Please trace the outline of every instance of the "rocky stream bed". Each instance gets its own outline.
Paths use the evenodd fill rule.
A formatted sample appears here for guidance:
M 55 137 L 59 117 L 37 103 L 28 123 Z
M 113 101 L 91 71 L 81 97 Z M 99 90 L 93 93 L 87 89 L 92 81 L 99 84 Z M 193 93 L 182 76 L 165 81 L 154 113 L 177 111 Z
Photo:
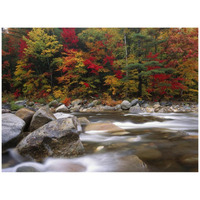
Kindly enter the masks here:
M 131 112 L 130 105 L 129 109 L 112 110 L 107 108 L 109 112 L 99 110 L 98 106 L 90 108 L 83 108 L 75 109 L 77 105 L 72 106 L 70 114 L 62 104 L 62 109 L 54 108 L 54 112 L 47 106 L 41 107 L 34 111 L 28 108 L 23 108 L 16 112 L 7 112 L 2 114 L 2 144 L 3 149 L 2 160 L 2 171 L 5 172 L 198 172 L 198 113 L 189 111 L 185 112 L 164 112 L 165 109 L 172 109 L 172 107 L 162 107 L 162 112 L 155 112 L 156 107 L 143 107 L 135 104 L 135 112 Z M 178 106 L 173 109 L 179 109 Z

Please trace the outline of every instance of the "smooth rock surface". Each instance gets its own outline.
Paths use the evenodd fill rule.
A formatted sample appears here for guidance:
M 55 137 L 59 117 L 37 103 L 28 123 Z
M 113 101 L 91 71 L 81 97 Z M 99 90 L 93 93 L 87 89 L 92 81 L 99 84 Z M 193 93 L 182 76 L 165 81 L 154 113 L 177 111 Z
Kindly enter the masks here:
M 57 118 L 55 119 L 68 118 L 75 116 L 74 115 L 60 112 L 55 113 L 53 115 Z
M 77 119 L 79 120 L 77 121 L 79 121 L 81 125 L 86 125 L 90 124 L 90 121 L 85 117 L 81 117 Z
M 23 136 L 22 137 L 22 132 L 25 126 L 25 124 L 24 120 L 23 120 L 17 116 L 13 114 L 9 113 L 4 113 L 6 114 L 2 114 L 2 144 L 3 150 L 7 149 L 8 148 L 13 147 L 21 140 Z
M 125 100 L 121 103 L 121 107 L 123 110 L 127 110 L 131 107 L 131 103 L 129 101 Z
M 61 106 L 57 107 L 55 111 L 58 112 L 69 112 L 69 109 L 63 104 L 64 105 L 59 105 Z
M 79 123 L 76 117 L 68 118 L 54 120 L 43 126 L 31 133 L 20 142 L 16 147 L 20 155 L 32 160 L 40 161 L 48 157 L 73 157 L 83 153 L 84 149 L 82 144 L 79 138 L 79 131 L 78 129 Z
M 29 109 L 25 108 L 22 108 L 20 109 L 14 114 L 24 120 L 26 123 L 26 124 L 30 124 L 32 118 L 35 112 Z
M 42 107 L 37 111 L 36 112 L 33 116 L 30 124 L 30 131 L 33 131 L 39 128 L 49 122 L 56 119 L 56 118 L 50 110 L 48 106 L 43 106 L 45 107 Z
M 141 110 L 141 106 L 140 108 L 139 104 L 138 104 L 135 106 L 130 107 L 129 112 L 133 114 L 138 114 L 144 111 Z

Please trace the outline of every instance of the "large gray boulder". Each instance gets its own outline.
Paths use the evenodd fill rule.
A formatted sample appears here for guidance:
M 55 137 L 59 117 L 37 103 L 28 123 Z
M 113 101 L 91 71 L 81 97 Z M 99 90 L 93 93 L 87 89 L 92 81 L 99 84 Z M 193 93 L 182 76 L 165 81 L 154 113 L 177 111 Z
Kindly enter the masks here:
M 139 101 L 138 99 L 135 99 L 131 101 L 131 106 L 135 106 Z
M 49 122 L 53 120 L 56 120 L 56 118 L 50 110 L 48 106 L 43 106 L 45 107 L 42 107 L 37 111 L 36 112 L 33 116 L 31 121 L 29 129 L 31 130 L 29 131 L 33 131 L 39 128 Z
M 131 103 L 129 101 L 125 100 L 121 103 L 121 107 L 123 110 L 127 110 L 131 107 Z
M 17 116 L 13 114 L 9 113 L 4 113 L 6 114 L 2 114 L 2 146 L 3 150 L 6 150 L 8 148 L 15 147 L 22 138 L 23 137 L 22 132 L 24 128 L 25 124 L 24 120 L 23 120 Z
M 141 110 L 141 108 L 138 103 L 137 105 L 133 106 L 129 109 L 129 112 L 133 114 L 138 114 L 144 111 Z
M 71 118 L 64 118 L 55 120 L 48 123 L 31 133 L 20 142 L 16 147 L 19 154 L 29 159 L 37 161 L 41 161 L 48 157 L 74 157 L 85 152 L 82 144 L 79 138 L 79 123 L 76 117 Z

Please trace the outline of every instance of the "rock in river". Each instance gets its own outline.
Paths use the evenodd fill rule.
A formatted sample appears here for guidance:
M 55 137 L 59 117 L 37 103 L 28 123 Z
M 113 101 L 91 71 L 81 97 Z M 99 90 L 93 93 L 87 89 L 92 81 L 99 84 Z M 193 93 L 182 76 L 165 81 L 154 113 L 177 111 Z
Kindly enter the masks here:
M 3 150 L 8 149 L 6 148 L 14 147 L 22 138 L 22 132 L 24 128 L 25 124 L 24 120 L 23 120 L 17 116 L 13 114 L 9 113 L 4 113 L 6 114 L 2 114 L 2 144 Z
M 50 110 L 48 106 L 43 106 L 45 107 L 42 107 L 34 114 L 32 119 L 31 122 L 30 127 L 30 131 L 33 131 L 44 125 L 49 122 L 56 119 L 56 118 Z
M 79 138 L 78 125 L 79 124 L 76 117 L 66 118 L 54 120 L 43 126 L 31 133 L 26 137 L 17 145 L 17 149 L 20 154 L 25 157 L 32 160 L 41 161 L 47 157 L 73 157 L 83 153 L 84 149 L 82 144 Z
M 15 114 L 16 115 L 22 119 L 27 123 L 25 124 L 30 124 L 32 118 L 35 112 L 29 109 L 26 108 L 22 108 L 18 110 Z
M 131 107 L 131 103 L 129 101 L 125 100 L 121 103 L 121 107 L 123 110 L 127 110 Z
M 63 104 L 64 105 L 59 105 L 61 106 L 57 107 L 55 111 L 58 112 L 69 112 L 69 109 Z
M 137 105 L 130 107 L 129 112 L 133 114 L 138 114 L 144 111 L 141 110 L 141 108 L 138 103 Z

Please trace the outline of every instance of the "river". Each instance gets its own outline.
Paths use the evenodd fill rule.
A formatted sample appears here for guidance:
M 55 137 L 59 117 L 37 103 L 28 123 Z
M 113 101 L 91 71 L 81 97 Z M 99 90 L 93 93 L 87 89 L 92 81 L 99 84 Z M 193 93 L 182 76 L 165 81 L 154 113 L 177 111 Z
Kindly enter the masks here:
M 124 112 L 114 112 L 112 113 L 71 113 L 79 117 L 87 117 L 90 122 L 112 123 L 125 130 L 120 133 L 109 133 L 102 131 L 86 131 L 83 126 L 83 133 L 81 133 L 80 138 L 85 149 L 85 154 L 79 157 L 70 159 L 50 158 L 46 159 L 43 163 L 29 162 L 22 162 L 18 157 L 14 149 L 12 149 L 7 153 L 2 156 L 3 167 L 2 172 L 29 171 L 54 172 L 61 172 L 65 171 L 70 172 L 138 172 L 198 172 L 198 113 L 156 113 L 135 115 Z

